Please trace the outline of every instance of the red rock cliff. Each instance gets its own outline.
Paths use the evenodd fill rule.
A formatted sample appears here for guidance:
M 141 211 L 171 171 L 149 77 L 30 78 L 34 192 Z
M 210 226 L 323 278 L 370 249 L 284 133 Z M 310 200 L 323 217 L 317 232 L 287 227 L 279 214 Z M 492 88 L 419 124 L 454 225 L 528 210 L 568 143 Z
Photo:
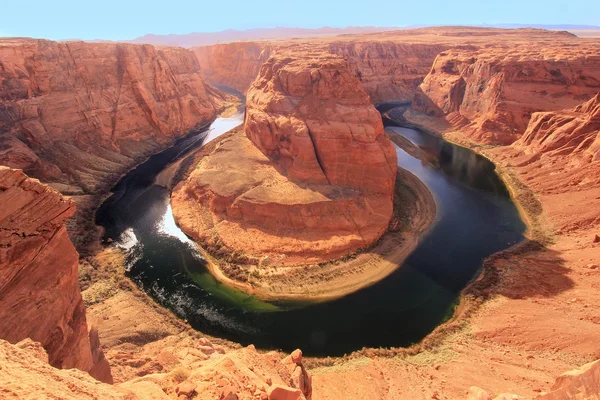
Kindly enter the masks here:
M 348 63 L 350 70 L 360 81 L 373 102 L 396 100 L 411 100 L 417 88 L 429 71 L 437 54 L 448 48 L 448 45 L 433 43 L 396 43 L 392 41 L 370 41 L 363 39 L 348 41 L 330 41 L 316 39 L 310 42 L 247 42 L 195 47 L 193 49 L 200 63 L 203 77 L 213 83 L 229 86 L 245 94 L 258 75 L 263 64 L 272 55 L 278 52 L 288 53 L 292 52 L 300 56 L 307 51 L 322 51 L 343 57 Z
M 329 44 L 328 48 L 331 53 L 342 57 L 348 62 L 350 69 L 359 79 L 373 102 L 405 100 L 411 100 L 420 84 L 428 73 L 435 58 L 440 52 L 447 49 L 449 45 L 438 43 L 399 43 L 391 41 L 374 41 L 361 40 L 357 41 L 337 41 Z
M 91 349 L 86 317 L 78 282 L 78 255 L 68 236 L 64 223 L 75 211 L 75 204 L 36 180 L 28 178 L 22 171 L 0 166 L 0 275 L 0 337 L 14 343 L 30 338 L 41 343 L 48 353 L 50 364 L 60 368 L 76 368 L 86 371 L 93 370 L 94 376 L 105 381 L 111 381 L 108 364 L 98 348 Z
M 22 169 L 27 173 L 44 181 L 64 184 L 65 191 L 95 191 L 102 185 L 113 184 L 115 179 L 142 158 L 165 147 L 176 138 L 198 125 L 211 120 L 220 104 L 220 93 L 204 83 L 199 74 L 199 65 L 192 52 L 177 48 L 155 48 L 149 45 L 106 44 L 77 42 L 59 43 L 43 40 L 21 39 L 0 40 L 0 164 Z
M 528 126 L 521 139 L 514 143 L 513 147 L 521 149 L 527 154 L 535 155 L 537 157 L 568 156 L 588 162 L 600 161 L 600 92 L 594 97 L 585 103 L 570 110 L 534 113 Z
M 436 59 L 429 73 L 420 87 L 421 91 L 415 96 L 414 107 L 419 111 L 446 118 L 459 127 L 472 139 L 479 142 L 497 144 L 510 144 L 519 138 L 526 129 L 532 114 L 539 111 L 558 110 L 574 106 L 596 94 L 600 88 L 600 46 L 592 43 L 575 47 L 566 43 L 558 43 L 554 45 L 540 45 L 533 51 L 524 46 L 498 47 L 493 46 L 478 50 L 454 50 L 441 53 Z

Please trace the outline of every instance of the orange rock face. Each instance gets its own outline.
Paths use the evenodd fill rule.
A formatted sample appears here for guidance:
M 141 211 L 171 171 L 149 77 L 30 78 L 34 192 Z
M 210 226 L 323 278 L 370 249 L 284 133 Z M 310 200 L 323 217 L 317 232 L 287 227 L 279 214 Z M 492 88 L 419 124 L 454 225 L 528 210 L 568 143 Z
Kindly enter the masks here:
M 350 70 L 360 81 L 373 102 L 396 100 L 411 100 L 418 86 L 429 71 L 437 54 L 448 48 L 448 45 L 439 43 L 398 43 L 391 41 L 370 41 L 364 38 L 354 40 L 314 40 L 308 43 L 302 42 L 246 42 L 196 47 L 192 49 L 200 61 L 202 76 L 210 82 L 232 87 L 245 94 L 258 75 L 262 66 L 270 56 L 280 52 L 291 52 L 301 55 L 307 51 L 318 51 L 327 52 L 344 58 L 347 62 Z
M 542 44 L 533 51 L 526 47 L 509 48 L 492 46 L 484 49 L 446 51 L 438 56 L 415 98 L 414 105 L 416 109 L 429 115 L 442 116 L 467 133 L 469 137 L 478 142 L 497 144 L 509 144 L 518 139 L 525 130 L 533 112 L 557 110 L 572 107 L 594 96 L 600 89 L 600 45 L 594 44 L 575 46 L 559 42 L 554 45 Z
M 343 60 L 329 55 L 318 54 L 314 57 L 293 61 L 288 57 L 272 58 L 264 66 L 259 77 L 248 92 L 244 138 L 241 132 L 224 139 L 198 165 L 188 179 L 177 187 L 172 197 L 174 215 L 183 230 L 198 241 L 207 244 L 221 243 L 231 250 L 258 257 L 266 256 L 273 262 L 285 264 L 307 264 L 340 257 L 373 244 L 386 230 L 392 215 L 392 199 L 397 165 L 395 149 L 383 130 L 381 118 L 357 80 L 348 70 Z
M 48 353 L 49 361 L 52 365 L 61 368 L 78 368 L 87 372 L 94 368 L 95 376 L 111 381 L 108 365 L 96 343 L 93 350 L 90 345 L 86 317 L 78 282 L 78 254 L 69 239 L 64 223 L 75 211 L 74 203 L 62 197 L 59 193 L 36 181 L 29 178 L 21 171 L 0 167 L 0 251 L 0 337 L 14 343 L 27 338 L 40 342 Z
M 175 139 L 196 126 L 210 121 L 221 104 L 220 93 L 204 83 L 199 74 L 199 64 L 191 51 L 175 48 L 157 49 L 149 45 L 108 44 L 75 42 L 60 43 L 43 40 L 19 39 L 0 40 L 0 117 L 0 164 L 22 169 L 28 174 L 46 181 L 70 185 L 69 191 L 95 191 L 102 185 L 113 184 L 115 179 L 142 158 L 165 147 Z
M 248 92 L 245 125 L 245 132 L 255 146 L 274 162 L 284 175 L 295 181 L 352 188 L 391 196 L 395 180 L 396 162 L 395 150 L 388 137 L 384 133 L 381 118 L 358 81 L 349 71 L 344 61 L 338 57 L 322 56 L 321 58 L 296 60 L 287 57 L 271 58 L 262 68 L 259 76 Z
M 441 43 L 405 43 L 388 40 L 384 41 L 369 41 L 363 38 L 361 40 L 351 41 L 336 41 L 328 44 L 328 49 L 331 53 L 342 57 L 348 62 L 350 69 L 359 79 L 363 87 L 370 97 L 372 102 L 404 100 L 411 100 L 418 87 L 428 73 L 437 54 L 447 49 L 449 45 Z

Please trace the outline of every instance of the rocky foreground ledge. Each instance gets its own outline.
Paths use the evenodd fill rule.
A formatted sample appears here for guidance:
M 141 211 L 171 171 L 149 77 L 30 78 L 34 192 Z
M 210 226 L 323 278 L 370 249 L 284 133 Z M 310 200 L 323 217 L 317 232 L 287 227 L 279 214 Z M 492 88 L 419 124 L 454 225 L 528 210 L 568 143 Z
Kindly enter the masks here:
M 410 191 L 405 181 L 396 182 L 397 162 L 395 148 L 384 131 L 381 118 L 357 78 L 350 73 L 344 60 L 332 55 L 318 53 L 301 58 L 293 58 L 282 55 L 269 59 L 248 93 L 244 128 L 222 138 L 197 156 L 197 164 L 187 179 L 176 187 L 172 196 L 173 213 L 182 230 L 195 239 L 210 254 L 213 273 L 220 279 L 244 290 L 270 298 L 292 296 L 339 297 L 382 278 L 394 270 L 416 245 L 416 239 L 434 219 L 435 207 L 428 191 L 416 178 L 406 178 L 419 189 L 407 197 L 402 193 Z M 368 256 L 360 255 L 360 259 L 331 262 L 372 247 L 392 226 L 396 231 L 399 224 L 394 213 L 407 214 L 411 235 L 400 233 Z M 394 205 L 394 197 L 408 202 Z

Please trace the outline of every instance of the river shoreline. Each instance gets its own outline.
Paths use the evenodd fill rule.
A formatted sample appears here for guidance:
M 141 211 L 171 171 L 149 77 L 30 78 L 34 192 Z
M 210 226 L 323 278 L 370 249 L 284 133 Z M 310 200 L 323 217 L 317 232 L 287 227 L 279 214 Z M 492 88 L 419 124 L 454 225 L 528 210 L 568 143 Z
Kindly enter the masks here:
M 535 197 L 535 193 L 525 185 L 510 171 L 497 163 L 493 156 L 484 151 L 484 146 L 469 141 L 462 138 L 454 131 L 447 132 L 445 128 L 439 125 L 441 121 L 425 116 L 406 106 L 402 120 L 395 119 L 390 116 L 388 109 L 385 113 L 385 117 L 399 126 L 417 129 L 425 133 L 441 138 L 450 143 L 469 149 L 491 161 L 496 167 L 496 172 L 508 189 L 512 200 L 516 206 L 520 215 L 526 226 L 525 236 L 524 240 L 504 250 L 492 254 L 483 261 L 480 271 L 466 287 L 460 292 L 459 301 L 451 318 L 440 325 L 420 342 L 408 347 L 395 349 L 377 349 L 377 354 L 381 356 L 414 355 L 424 351 L 430 351 L 440 346 L 446 338 L 464 329 L 470 317 L 476 313 L 487 301 L 491 300 L 493 289 L 500 282 L 500 274 L 496 266 L 497 261 L 513 256 L 537 250 L 541 244 L 549 244 L 552 240 L 551 235 L 547 233 L 549 229 L 542 219 L 541 205 Z M 362 350 L 353 353 L 353 357 L 360 357 L 370 352 Z M 395 143 L 399 143 L 397 138 L 392 138 Z
M 412 228 L 393 232 L 387 231 L 373 247 L 343 258 L 319 264 L 287 267 L 293 274 L 281 274 L 282 267 L 273 266 L 272 270 L 279 273 L 280 280 L 276 282 L 277 286 L 254 284 L 238 281 L 227 275 L 223 269 L 224 258 L 215 256 L 197 243 L 200 250 L 207 262 L 207 267 L 212 275 L 220 282 L 254 296 L 263 301 L 317 302 L 337 299 L 372 285 L 384 279 L 401 266 L 403 262 L 417 246 L 421 237 L 425 235 L 435 221 L 436 211 L 435 201 L 431 193 L 421 181 L 411 173 L 399 167 L 396 184 L 395 199 L 404 199 L 411 197 L 410 221 L 403 221 Z M 400 200 L 395 203 L 395 213 L 405 204 Z M 222 135 L 221 140 L 228 138 L 232 133 Z M 206 148 L 203 152 L 209 152 L 212 148 Z M 407 213 L 406 206 L 403 211 Z

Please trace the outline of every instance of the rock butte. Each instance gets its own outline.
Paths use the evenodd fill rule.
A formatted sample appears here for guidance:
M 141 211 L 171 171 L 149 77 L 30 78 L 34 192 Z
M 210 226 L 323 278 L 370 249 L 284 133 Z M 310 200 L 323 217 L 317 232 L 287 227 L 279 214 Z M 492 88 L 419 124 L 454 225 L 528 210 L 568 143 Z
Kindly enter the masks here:
M 383 129 L 381 118 L 357 80 L 349 71 L 341 58 L 317 52 L 298 60 L 283 55 L 270 58 L 263 66 L 257 79 L 248 91 L 244 129 L 245 136 L 240 133 L 221 141 L 210 155 L 202 159 L 188 179 L 174 190 L 172 200 L 174 216 L 182 229 L 196 240 L 209 246 L 219 243 L 231 251 L 254 257 L 268 257 L 271 262 L 284 265 L 315 263 L 340 257 L 370 246 L 387 230 L 393 211 L 392 201 L 397 164 L 395 149 Z
M 111 133 L 117 68 L 116 48 L 133 51 L 148 69 L 144 53 L 156 54 L 152 67 L 177 65 L 174 75 L 178 91 L 185 93 L 190 87 L 180 87 L 179 72 L 188 71 L 191 82 L 199 72 L 214 82 L 227 78 L 241 92 L 247 92 L 264 62 L 278 50 L 325 51 L 342 55 L 373 101 L 416 99 L 414 107 L 431 115 L 408 110 L 405 119 L 470 147 L 474 141 L 492 144 L 474 148 L 494 161 L 531 223 L 531 243 L 486 261 L 482 278 L 467 291 L 464 309 L 470 310 L 468 319 L 459 312 L 456 324 L 448 325 L 405 355 L 402 349 L 389 351 L 366 349 L 331 367 L 310 367 L 314 399 L 429 399 L 494 398 L 489 394 L 512 393 L 549 400 L 598 397 L 598 362 L 600 329 L 600 275 L 595 267 L 600 259 L 599 224 L 600 194 L 596 118 L 598 79 L 600 41 L 580 39 L 564 32 L 456 27 L 442 27 L 341 37 L 238 44 L 234 54 L 226 44 L 194 50 L 204 69 L 187 68 L 197 64 L 184 50 L 108 44 L 60 43 L 24 40 L 0 40 L 0 141 L 1 163 L 21 168 L 67 193 L 79 193 L 88 187 L 111 186 L 120 172 L 135 164 L 132 154 L 123 162 L 112 153 L 96 153 L 104 160 L 116 160 L 107 171 L 94 162 L 92 171 L 85 171 L 80 158 L 64 169 L 53 150 L 36 143 L 17 122 L 23 114 L 56 133 L 55 147 L 67 141 L 84 152 L 96 150 L 96 146 L 83 146 L 73 138 L 89 124 L 96 124 L 87 108 L 76 108 L 87 93 L 81 90 L 81 78 L 71 85 L 73 74 L 112 81 L 101 107 L 88 109 L 105 116 Z M 117 386 L 101 384 L 79 370 L 58 370 L 49 366 L 41 346 L 26 340 L 16 344 L 0 341 L 0 394 L 15 397 L 112 398 L 176 398 L 190 395 L 199 398 L 267 398 L 271 387 L 288 386 L 287 392 L 297 396 L 301 380 L 290 379 L 283 369 L 299 377 L 298 365 L 281 368 L 280 356 L 260 354 L 252 348 L 234 349 L 234 345 L 198 337 L 135 291 L 120 290 L 87 309 L 87 318 L 96 325 Z M 56 259 L 74 258 L 61 267 L 73 271 L 76 259 L 55 219 L 34 237 L 5 237 L 11 243 L 44 239 L 52 231 L 56 251 L 38 262 L 55 273 Z M 164 139 L 148 117 L 135 118 L 144 139 L 139 149 L 155 151 L 169 144 L 175 136 Z M 50 97 L 34 96 L 38 87 L 47 87 L 51 76 L 61 76 L 52 85 L 69 82 L 37 118 L 26 105 Z M 479 107 L 466 87 L 477 88 L 478 75 L 486 82 Z M 76 279 L 71 272 L 60 277 L 47 276 L 76 289 Z M 27 287 L 27 299 L 44 298 L 46 289 Z M 75 363 L 82 355 L 80 346 L 64 353 L 69 363 Z M 38 49 L 58 51 L 45 57 L 23 57 L 24 53 Z M 177 114 L 155 112 L 169 128 Z M 73 307 L 77 295 L 64 291 L 63 305 Z M 4 271 L 5 259 L 0 257 L 0 274 L 13 274 L 12 264 Z M 153 73 L 138 82 L 154 89 Z M 51 311 L 48 315 L 67 322 L 72 316 Z M 528 87 L 520 101 L 517 81 Z M 424 82 L 435 63 L 451 72 L 438 69 Z M 72 57 L 79 62 L 61 62 L 54 68 L 55 61 Z M 69 110 L 81 110 L 82 123 L 73 115 Z M 523 77 L 513 74 L 519 68 L 531 75 Z M 79 342 L 86 343 L 79 320 Z M 92 100 L 103 99 L 98 91 L 92 90 Z M 121 104 L 119 111 L 133 106 L 128 100 Z M 254 46 L 252 57 L 246 55 L 246 47 Z M 21 93 L 19 98 L 7 98 L 7 93 Z M 7 116 L 6 110 L 20 110 L 24 111 Z M 24 301 L 19 306 L 36 311 Z M 553 378 L 570 369 L 552 385 Z M 87 54 L 85 63 L 76 57 Z M 511 52 L 522 55 L 514 61 Z M 31 207 L 32 216 L 41 208 Z M 218 109 L 219 99 L 210 102 Z M 21 333 L 33 327 L 25 324 Z

